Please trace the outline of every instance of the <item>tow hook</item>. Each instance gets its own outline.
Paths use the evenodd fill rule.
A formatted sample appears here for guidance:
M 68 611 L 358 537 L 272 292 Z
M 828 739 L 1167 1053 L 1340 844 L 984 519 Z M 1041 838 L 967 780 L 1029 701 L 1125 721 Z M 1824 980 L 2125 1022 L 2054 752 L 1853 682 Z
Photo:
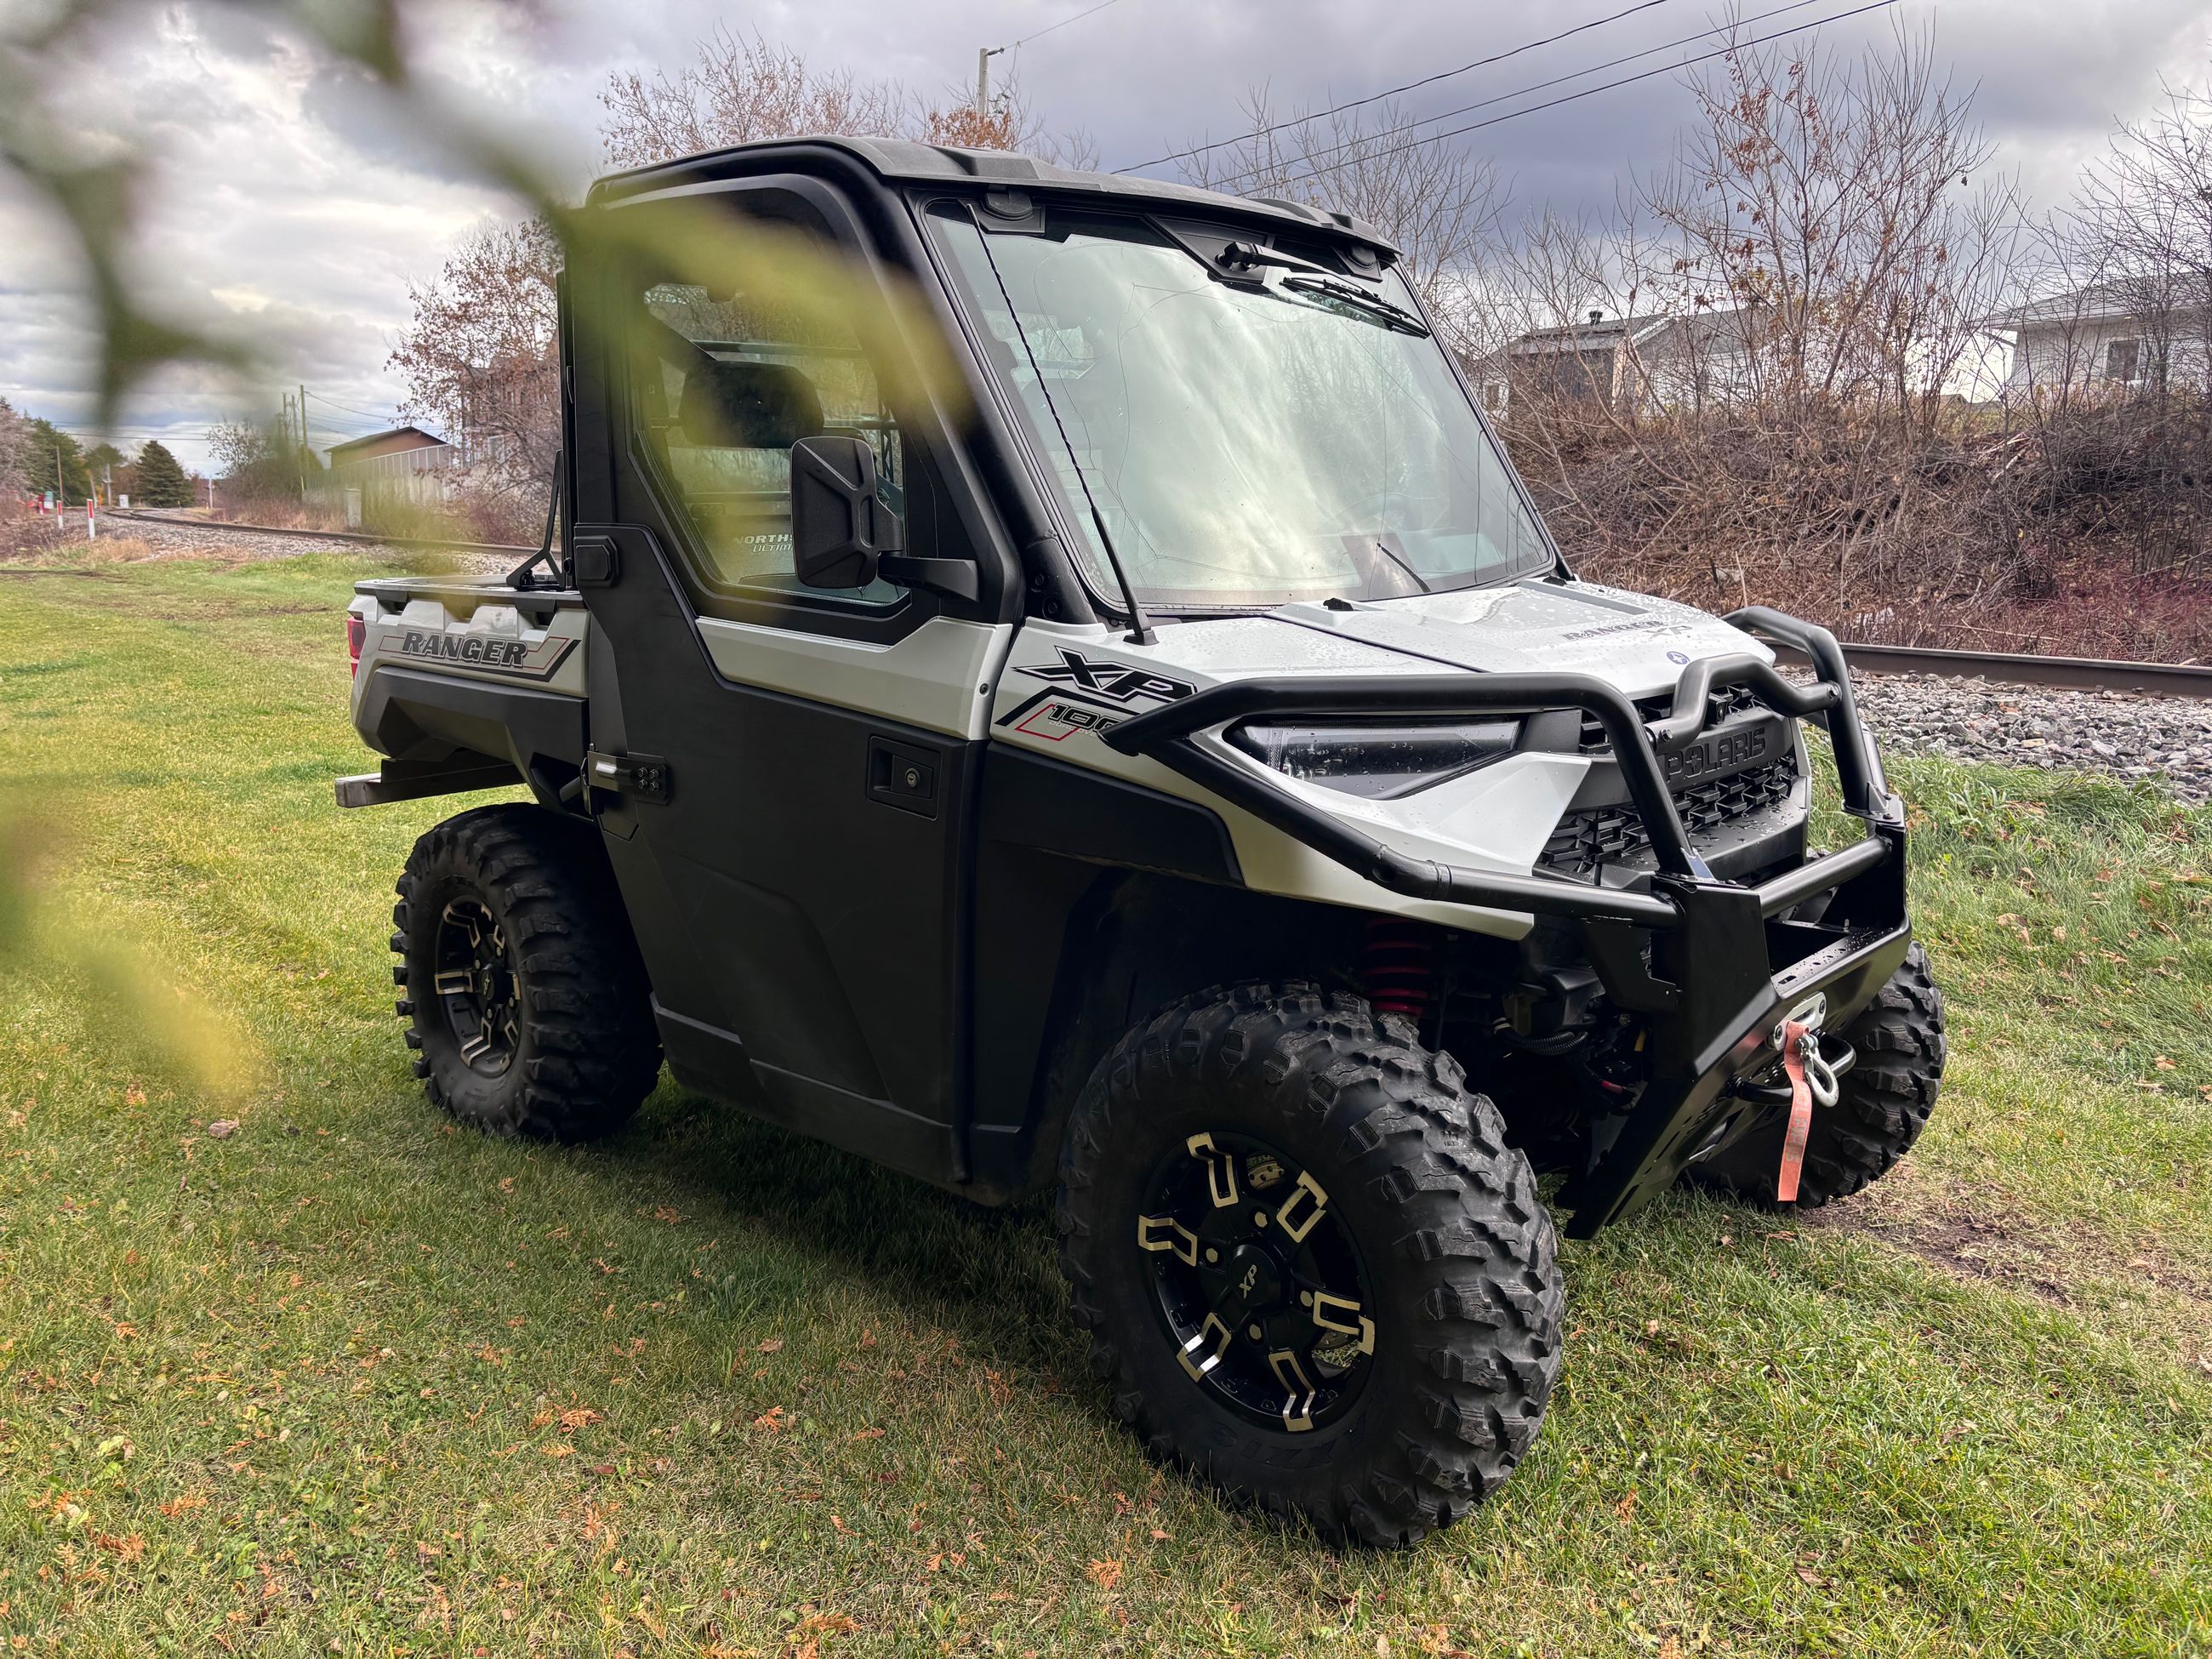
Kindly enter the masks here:
M 1827 1014 L 1825 995 L 1817 993 L 1794 1007 L 1775 1028 L 1771 1040 L 1781 1056 L 1790 1089 L 1790 1108 L 1777 1180 L 1777 1201 L 1793 1202 L 1796 1200 L 1814 1102 L 1825 1109 L 1833 1107 L 1840 1095 L 1836 1073 L 1820 1053 L 1820 1031 Z

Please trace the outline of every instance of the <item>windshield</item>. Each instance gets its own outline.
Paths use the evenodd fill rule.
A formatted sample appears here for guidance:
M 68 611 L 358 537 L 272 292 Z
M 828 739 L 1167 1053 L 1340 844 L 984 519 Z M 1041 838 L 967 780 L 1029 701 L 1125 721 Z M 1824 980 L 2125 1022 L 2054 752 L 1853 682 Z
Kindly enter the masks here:
M 932 216 L 965 283 L 969 303 L 991 335 L 990 358 L 1026 410 L 1039 453 L 1058 471 L 1094 586 L 1105 595 L 1117 591 L 1098 532 L 1102 523 L 1144 605 L 1166 611 L 1258 607 L 1333 597 L 1375 600 L 1491 582 L 1548 568 L 1553 556 L 1493 443 L 1395 272 L 1377 283 L 1318 273 L 1301 260 L 1257 268 L 1258 287 L 1218 281 L 1198 257 L 1142 220 L 1054 214 L 1043 234 L 984 234 L 963 211 Z

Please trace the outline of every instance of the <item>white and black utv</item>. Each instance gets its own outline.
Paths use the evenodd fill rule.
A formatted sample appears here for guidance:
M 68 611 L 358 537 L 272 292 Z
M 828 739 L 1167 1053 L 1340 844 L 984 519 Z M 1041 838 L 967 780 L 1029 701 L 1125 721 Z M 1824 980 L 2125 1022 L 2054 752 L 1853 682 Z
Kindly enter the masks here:
M 565 272 L 563 538 L 507 581 L 364 581 L 350 608 L 355 720 L 383 767 L 337 786 L 349 806 L 524 782 L 535 803 L 477 807 L 422 836 L 398 887 L 398 1011 L 431 1098 L 490 1131 L 586 1138 L 620 1126 L 659 1074 L 991 1205 L 1054 1189 L 1072 1304 L 1111 1407 L 1158 1456 L 1331 1534 L 1400 1544 L 1451 1522 L 1499 1485 L 1532 1443 L 1559 1364 L 1563 1285 L 1541 1174 L 1585 1237 L 1687 1178 L 1759 1203 L 1831 1200 L 1883 1173 L 1915 1139 L 1943 1066 L 1941 1004 L 1907 921 L 1904 824 L 1828 634 L 1765 610 L 1727 619 L 1573 580 L 1382 237 L 1346 216 L 907 143 L 816 140 L 748 146 L 602 181 Z M 1808 719 L 1824 726 L 1860 842 L 1809 856 Z M 1800 1143 L 1789 1139 L 1805 1074 L 1832 1079 Z M 1809 684 L 1778 674 L 1771 641 L 1810 660 Z

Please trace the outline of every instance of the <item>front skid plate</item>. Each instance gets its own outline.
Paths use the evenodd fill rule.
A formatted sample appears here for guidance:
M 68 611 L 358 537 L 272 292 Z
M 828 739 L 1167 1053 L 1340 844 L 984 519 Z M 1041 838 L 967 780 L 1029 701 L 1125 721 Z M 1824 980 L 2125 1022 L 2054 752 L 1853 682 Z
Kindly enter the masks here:
M 1893 928 L 1855 932 L 1785 969 L 1724 1028 L 1725 1047 L 1717 1059 L 1686 1083 L 1655 1079 L 1615 1145 L 1597 1168 L 1571 1184 L 1560 1196 L 1575 1209 L 1567 1235 L 1583 1239 L 1641 1209 L 1675 1182 L 1692 1153 L 1740 1102 L 1729 1091 L 1734 1081 L 1770 1068 L 1776 1056 L 1770 1039 L 1776 1024 L 1786 1010 L 1818 991 L 1827 996 L 1831 1024 L 1844 1024 L 1870 1002 L 1905 960 L 1912 939 L 1909 919 Z

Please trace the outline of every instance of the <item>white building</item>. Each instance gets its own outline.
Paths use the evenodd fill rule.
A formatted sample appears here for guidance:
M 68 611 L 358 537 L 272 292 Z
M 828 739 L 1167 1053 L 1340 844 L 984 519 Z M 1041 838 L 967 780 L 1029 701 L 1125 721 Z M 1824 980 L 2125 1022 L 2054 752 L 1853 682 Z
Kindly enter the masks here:
M 405 425 L 334 446 L 328 452 L 329 486 L 335 490 L 359 489 L 369 501 L 398 499 L 420 507 L 441 505 L 463 461 L 462 451 L 417 426 Z
M 1507 416 L 1516 397 L 1539 397 L 1543 402 L 1609 408 L 1620 416 L 1643 417 L 1699 407 L 1708 400 L 1725 401 L 1751 384 L 1750 355 L 1741 337 L 1740 313 L 1730 311 L 1612 317 L 1594 309 L 1581 322 L 1523 333 L 1470 371 L 1486 410 L 1496 416 Z
M 2027 400 L 2039 392 L 2046 397 L 2063 391 L 2121 393 L 2159 384 L 2212 385 L 2212 342 L 2207 342 L 2211 320 L 2203 305 L 2161 305 L 2133 284 L 2094 287 L 2032 302 L 1990 319 L 1985 326 L 2010 349 L 2010 364 L 2002 388 L 2008 399 Z

